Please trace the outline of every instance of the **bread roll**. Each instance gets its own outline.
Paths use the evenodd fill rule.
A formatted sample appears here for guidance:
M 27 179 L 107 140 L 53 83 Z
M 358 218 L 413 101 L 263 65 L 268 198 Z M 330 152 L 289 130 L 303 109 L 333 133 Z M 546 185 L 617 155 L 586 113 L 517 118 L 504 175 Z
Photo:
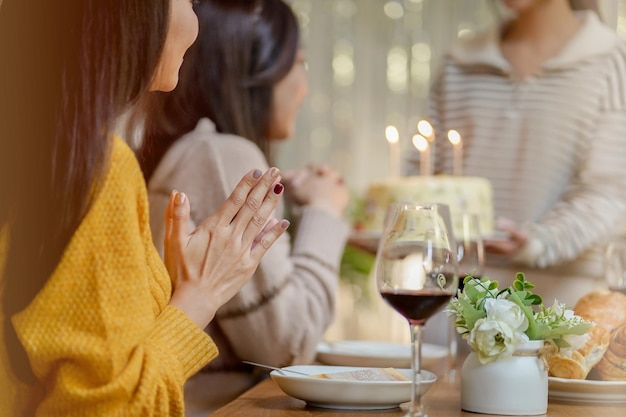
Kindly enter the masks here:
M 598 290 L 587 294 L 580 299 L 576 304 L 574 308 L 575 314 L 587 320 L 593 321 L 599 326 L 604 328 L 610 332 L 622 324 L 626 322 L 626 295 L 616 292 L 605 290 Z
M 556 377 L 574 379 L 585 379 L 591 370 L 601 361 L 609 346 L 611 331 L 626 321 L 626 295 L 606 290 L 598 290 L 587 294 L 578 301 L 574 308 L 574 313 L 584 319 L 596 323 L 588 332 L 589 337 L 586 343 L 581 348 L 569 355 L 557 353 L 548 358 L 549 374 Z
M 548 367 L 550 376 L 572 379 L 585 379 L 591 370 L 602 358 L 607 350 L 609 345 L 610 333 L 605 328 L 595 325 L 588 332 L 588 338 L 585 344 L 580 348 L 569 355 L 558 352 L 548 357 Z
M 342 380 L 365 381 L 408 381 L 409 378 L 394 368 L 370 368 L 368 369 L 364 369 L 349 371 L 332 372 L 328 373 L 311 375 L 313 377 L 327 379 Z
M 611 335 L 609 345 L 607 350 L 603 357 L 597 365 L 595 369 L 602 380 L 613 381 L 626 381 L 626 322 L 614 330 Z
M 585 379 L 589 372 L 585 359 L 578 351 L 573 351 L 570 357 L 566 356 L 561 353 L 557 353 L 549 356 L 547 360 L 548 364 L 549 375 L 555 377 L 571 379 Z

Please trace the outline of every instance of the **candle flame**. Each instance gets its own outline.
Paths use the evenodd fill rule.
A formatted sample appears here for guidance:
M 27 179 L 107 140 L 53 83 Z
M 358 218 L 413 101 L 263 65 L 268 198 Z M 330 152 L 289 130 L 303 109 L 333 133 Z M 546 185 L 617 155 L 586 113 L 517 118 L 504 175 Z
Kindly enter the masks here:
M 449 130 L 448 133 L 448 138 L 452 145 L 456 146 L 460 144 L 461 142 L 461 135 L 455 130 Z
M 427 139 L 423 136 L 419 134 L 415 134 L 412 139 L 412 142 L 415 147 L 421 152 L 425 151 L 429 148 L 429 144 Z
M 417 128 L 418 132 L 424 137 L 429 139 L 427 140 L 432 140 L 432 139 L 434 135 L 434 131 L 431 124 L 428 121 L 424 120 L 420 120 L 417 125 Z
M 385 130 L 385 134 L 386 138 L 389 143 L 397 143 L 399 140 L 399 133 L 396 127 L 391 125 L 387 126 Z

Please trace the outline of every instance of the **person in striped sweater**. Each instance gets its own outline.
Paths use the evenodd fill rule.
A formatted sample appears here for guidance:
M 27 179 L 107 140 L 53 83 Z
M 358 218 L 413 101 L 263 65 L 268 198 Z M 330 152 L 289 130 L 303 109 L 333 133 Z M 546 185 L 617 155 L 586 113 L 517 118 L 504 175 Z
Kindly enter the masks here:
M 461 132 L 464 149 L 464 175 L 484 177 L 490 180 L 494 189 L 494 205 L 498 227 L 507 235 L 506 239 L 485 241 L 488 252 L 486 274 L 506 285 L 512 281 L 516 272 L 524 271 L 550 306 L 555 298 L 572 306 L 585 292 L 605 286 L 603 278 L 603 251 L 608 240 L 623 235 L 626 216 L 626 44 L 612 29 L 603 24 L 596 13 L 590 10 L 574 11 L 568 0 L 501 0 L 514 16 L 492 30 L 460 43 L 445 56 L 442 68 L 432 88 L 430 105 L 432 121 L 439 138 L 445 138 L 449 128 Z M 436 142 L 435 171 L 449 174 L 452 170 L 452 152 L 446 140 Z

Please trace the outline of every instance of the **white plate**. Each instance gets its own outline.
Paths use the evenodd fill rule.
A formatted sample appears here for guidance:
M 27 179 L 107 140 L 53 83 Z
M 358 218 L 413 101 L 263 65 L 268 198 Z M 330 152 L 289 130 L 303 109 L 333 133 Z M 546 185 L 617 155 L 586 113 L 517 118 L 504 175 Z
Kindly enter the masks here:
M 360 381 L 336 380 L 316 378 L 294 374 L 282 374 L 277 371 L 271 371 L 270 376 L 286 394 L 304 401 L 311 406 L 326 408 L 354 410 L 371 410 L 395 408 L 402 403 L 410 401 L 411 393 L 411 381 Z M 348 371 L 368 368 L 356 367 L 303 365 L 283 368 L 305 373 L 309 375 L 333 372 Z M 427 371 L 422 371 L 421 394 L 425 394 L 436 379 L 435 375 Z M 410 378 L 411 374 L 411 369 L 397 369 Z
M 409 345 L 395 343 L 371 341 L 340 341 L 331 343 L 322 342 L 317 345 L 317 360 L 323 364 L 332 365 L 378 367 L 386 367 L 407 368 L 411 367 L 411 349 Z M 421 367 L 426 369 L 447 356 L 447 349 L 443 346 L 425 343 L 422 343 L 422 360 Z
M 560 402 L 577 403 L 612 404 L 626 404 L 626 381 L 606 381 L 566 379 L 553 377 L 549 377 L 549 398 Z

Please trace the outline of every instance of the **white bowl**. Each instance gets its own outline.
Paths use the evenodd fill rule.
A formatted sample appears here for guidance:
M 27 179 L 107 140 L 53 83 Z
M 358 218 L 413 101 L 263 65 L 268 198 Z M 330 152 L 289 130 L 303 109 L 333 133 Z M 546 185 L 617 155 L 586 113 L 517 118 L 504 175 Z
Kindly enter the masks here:
M 311 406 L 325 408 L 359 410 L 367 410 L 386 409 L 398 407 L 402 403 L 410 401 L 411 395 L 411 381 L 358 381 L 338 380 L 308 377 L 308 376 L 288 373 L 282 374 L 277 371 L 271 371 L 270 376 L 286 394 L 304 401 Z M 363 367 L 327 366 L 309 365 L 311 366 L 291 366 L 282 369 L 292 370 L 310 375 L 334 372 L 350 371 L 360 369 L 368 369 Z M 420 391 L 423 396 L 437 379 L 432 372 L 421 370 L 422 380 L 420 386 Z M 411 369 L 397 369 L 402 373 L 411 379 Z

